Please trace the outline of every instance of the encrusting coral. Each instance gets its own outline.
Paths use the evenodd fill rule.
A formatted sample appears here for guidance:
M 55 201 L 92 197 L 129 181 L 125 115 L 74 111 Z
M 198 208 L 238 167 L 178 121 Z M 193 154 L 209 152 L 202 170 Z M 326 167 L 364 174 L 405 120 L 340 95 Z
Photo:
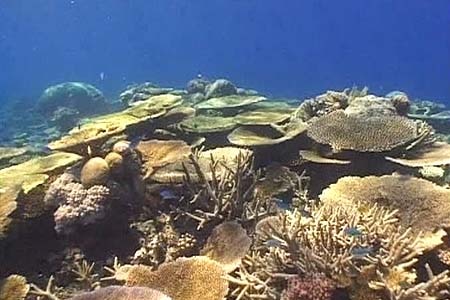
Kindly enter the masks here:
M 80 294 L 69 299 L 72 300 L 104 300 L 108 299 L 115 300 L 171 300 L 171 298 L 156 290 L 144 287 L 133 287 L 113 286 L 109 286 L 94 291 Z
M 288 279 L 287 287 L 284 291 L 281 297 L 282 300 L 332 300 L 333 294 L 337 288 L 335 282 L 329 278 L 322 274 L 310 274 L 303 277 L 300 276 L 296 276 Z
M 58 207 L 54 213 L 55 225 L 55 230 L 60 233 L 70 233 L 77 226 L 90 224 L 104 217 L 112 199 L 112 194 L 109 187 L 101 185 L 94 185 L 89 188 L 85 188 L 81 183 L 78 183 L 76 177 L 70 174 L 65 173 L 52 183 L 45 196 L 44 200 L 50 207 Z
M 214 228 L 205 245 L 200 252 L 200 254 L 208 257 L 220 263 L 228 273 L 236 269 L 249 249 L 252 242 L 246 232 L 237 222 L 233 221 L 234 222 L 226 222 L 221 224 Z

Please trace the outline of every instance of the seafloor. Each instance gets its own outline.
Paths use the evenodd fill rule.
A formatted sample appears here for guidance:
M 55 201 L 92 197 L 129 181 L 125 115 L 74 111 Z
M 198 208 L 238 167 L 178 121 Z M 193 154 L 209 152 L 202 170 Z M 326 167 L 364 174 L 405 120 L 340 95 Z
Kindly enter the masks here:
M 86 83 L 69 82 L 49 87 L 35 104 L 17 101 L 3 107 L 0 116 L 3 130 L 0 137 L 0 300 L 39 299 L 82 299 L 193 300 L 249 299 L 317 300 L 342 299 L 419 300 L 450 299 L 450 241 L 447 236 L 450 228 L 450 113 L 442 104 L 411 98 L 399 90 L 383 96 L 372 95 L 367 88 L 330 91 L 303 101 L 272 99 L 252 90 L 236 87 L 231 81 L 196 78 L 188 83 L 185 89 L 164 88 L 148 83 L 130 86 L 114 101 L 108 101 L 98 89 Z

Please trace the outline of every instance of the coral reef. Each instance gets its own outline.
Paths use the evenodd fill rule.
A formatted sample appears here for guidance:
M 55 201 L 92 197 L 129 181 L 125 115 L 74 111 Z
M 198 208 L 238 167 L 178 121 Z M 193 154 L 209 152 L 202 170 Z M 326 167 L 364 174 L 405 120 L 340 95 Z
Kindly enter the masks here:
M 0 299 L 106 299 L 241 300 L 274 299 L 429 300 L 448 300 L 450 285 L 449 233 L 450 228 L 449 145 L 436 133 L 447 125 L 434 128 L 437 121 L 447 122 L 447 113 L 433 103 L 412 103 L 404 92 L 394 92 L 382 97 L 370 94 L 367 88 L 330 91 L 302 102 L 271 99 L 222 79 L 210 81 L 200 76 L 187 84 L 187 90 L 159 87 L 148 82 L 128 87 L 120 96 L 116 112 L 78 120 L 97 110 L 86 109 L 96 102 L 101 110 L 106 103 L 100 92 L 82 84 L 63 85 L 49 89 L 38 104 L 46 116 L 34 116 L 30 131 L 13 129 L 13 141 L 0 147 L 0 266 Z M 43 147 L 40 131 L 52 137 L 48 147 Z M 73 88 L 75 94 L 62 99 Z
M 46 116 L 54 115 L 57 110 L 62 107 L 69 109 L 73 109 L 79 112 L 79 114 L 83 116 L 90 115 L 104 111 L 107 106 L 106 100 L 101 91 L 89 84 L 80 82 L 67 82 L 52 86 L 46 89 L 41 96 L 38 101 L 36 109 L 42 114 Z

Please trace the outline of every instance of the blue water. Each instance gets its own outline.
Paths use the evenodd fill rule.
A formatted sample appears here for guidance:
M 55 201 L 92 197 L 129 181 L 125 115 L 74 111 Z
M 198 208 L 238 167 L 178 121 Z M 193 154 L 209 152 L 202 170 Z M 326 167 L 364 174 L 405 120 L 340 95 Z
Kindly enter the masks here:
M 43 89 L 52 84 L 67 81 L 84 81 L 94 84 L 111 97 L 132 82 L 152 81 L 164 86 L 182 86 L 199 72 L 210 78 L 226 77 L 240 86 L 253 88 L 271 95 L 302 98 L 320 93 L 327 89 L 342 89 L 351 85 L 369 86 L 373 92 L 383 94 L 396 89 L 404 90 L 414 98 L 450 102 L 450 1 L 445 0 L 254 0 L 12 0 L 0 0 L 0 99 L 2 103 L 14 98 L 36 99 Z M 104 80 L 99 79 L 102 71 L 105 75 Z

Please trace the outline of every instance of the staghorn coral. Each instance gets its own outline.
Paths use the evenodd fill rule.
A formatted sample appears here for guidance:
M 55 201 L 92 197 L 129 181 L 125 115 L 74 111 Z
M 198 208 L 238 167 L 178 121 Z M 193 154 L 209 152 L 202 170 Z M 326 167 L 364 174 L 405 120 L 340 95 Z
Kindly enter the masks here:
M 89 188 L 95 185 L 105 185 L 109 177 L 110 172 L 109 166 L 107 161 L 100 157 L 93 157 L 86 162 L 81 169 L 80 180 L 82 184 L 85 188 Z
M 133 287 L 113 286 L 109 286 L 90 292 L 82 293 L 69 299 L 72 300 L 171 300 L 171 298 L 156 290 L 144 287 Z
M 226 275 L 221 265 L 213 260 L 203 256 L 196 256 L 188 258 L 180 258 L 173 262 L 161 264 L 155 272 L 149 267 L 142 265 L 126 266 L 120 267 L 118 273 L 120 277 L 125 278 L 126 286 L 143 286 L 159 290 L 170 297 L 174 300 L 222 300 L 226 295 L 228 291 L 228 282 L 222 277 Z
M 111 189 L 106 186 L 94 185 L 88 189 L 84 188 L 82 184 L 78 183 L 73 175 L 69 174 L 64 174 L 52 183 L 45 196 L 44 201 L 50 206 L 58 206 L 54 214 L 55 224 L 55 230 L 60 233 L 70 233 L 78 225 L 85 225 L 93 223 L 99 219 L 103 218 L 110 204 L 112 197 Z
M 363 118 L 352 116 L 348 116 L 342 109 L 321 117 L 312 121 L 307 133 L 309 137 L 318 143 L 323 144 L 330 145 L 334 151 L 347 150 L 352 150 L 362 152 L 380 152 L 392 150 L 397 147 L 408 145 L 428 134 L 427 130 L 420 132 L 417 123 L 404 117 L 386 115 L 367 118 Z
M 18 275 L 11 275 L 6 278 L 0 282 L 0 300 L 24 300 L 28 293 L 30 286 L 28 285 L 25 277 Z
M 237 268 L 241 262 L 242 259 L 249 249 L 252 242 L 245 230 L 236 222 L 232 221 L 223 223 L 215 227 L 203 248 L 200 252 L 200 254 L 208 257 L 218 262 L 222 265 L 226 272 L 230 272 Z
M 441 299 L 441 294 L 449 287 L 450 279 L 447 271 L 434 276 L 430 270 L 430 279 L 425 282 L 415 282 L 416 272 L 413 268 L 419 257 L 428 247 L 421 242 L 421 237 L 399 226 L 399 222 L 394 216 L 396 212 L 373 205 L 364 210 L 348 207 L 309 207 L 307 215 L 298 211 L 285 212 L 278 215 L 277 227 L 272 226 L 270 222 L 258 230 L 255 247 L 243 262 L 242 266 L 228 277 L 235 299 L 278 299 L 283 283 L 293 276 L 307 277 L 316 274 L 322 274 L 333 281 L 337 287 L 344 288 L 352 295 L 363 294 L 374 299 L 386 300 Z
M 423 231 L 427 233 L 432 233 L 441 228 L 448 228 L 450 225 L 450 220 L 448 217 L 450 213 L 450 190 L 444 188 L 426 180 L 403 175 L 386 175 L 382 176 L 353 177 L 351 176 L 341 178 L 334 184 L 325 189 L 319 197 L 327 205 L 337 206 L 368 205 L 375 203 L 387 208 L 396 210 L 401 223 L 406 227 L 411 227 L 416 232 Z
M 319 273 L 317 274 L 309 274 L 303 277 L 298 276 L 294 277 L 288 279 L 287 288 L 283 292 L 281 299 L 284 300 L 331 300 L 336 289 L 337 288 L 335 282 L 324 275 Z
M 206 223 L 211 222 L 219 223 L 228 220 L 237 220 L 244 223 L 249 222 L 254 222 L 268 214 L 273 208 L 273 200 L 262 195 L 258 195 L 255 190 L 255 186 L 259 176 L 252 171 L 252 159 L 251 152 L 243 152 L 239 151 L 231 156 L 227 148 L 222 148 L 220 152 L 215 152 L 214 156 L 211 151 L 209 170 L 201 167 L 198 155 L 191 155 L 190 158 L 196 174 L 198 181 L 192 181 L 192 175 L 188 172 L 185 174 L 186 178 L 185 182 L 186 192 L 184 197 L 180 199 L 177 211 L 181 216 L 185 216 L 198 222 L 198 229 L 202 228 Z M 221 157 L 228 158 L 230 162 L 222 160 Z

